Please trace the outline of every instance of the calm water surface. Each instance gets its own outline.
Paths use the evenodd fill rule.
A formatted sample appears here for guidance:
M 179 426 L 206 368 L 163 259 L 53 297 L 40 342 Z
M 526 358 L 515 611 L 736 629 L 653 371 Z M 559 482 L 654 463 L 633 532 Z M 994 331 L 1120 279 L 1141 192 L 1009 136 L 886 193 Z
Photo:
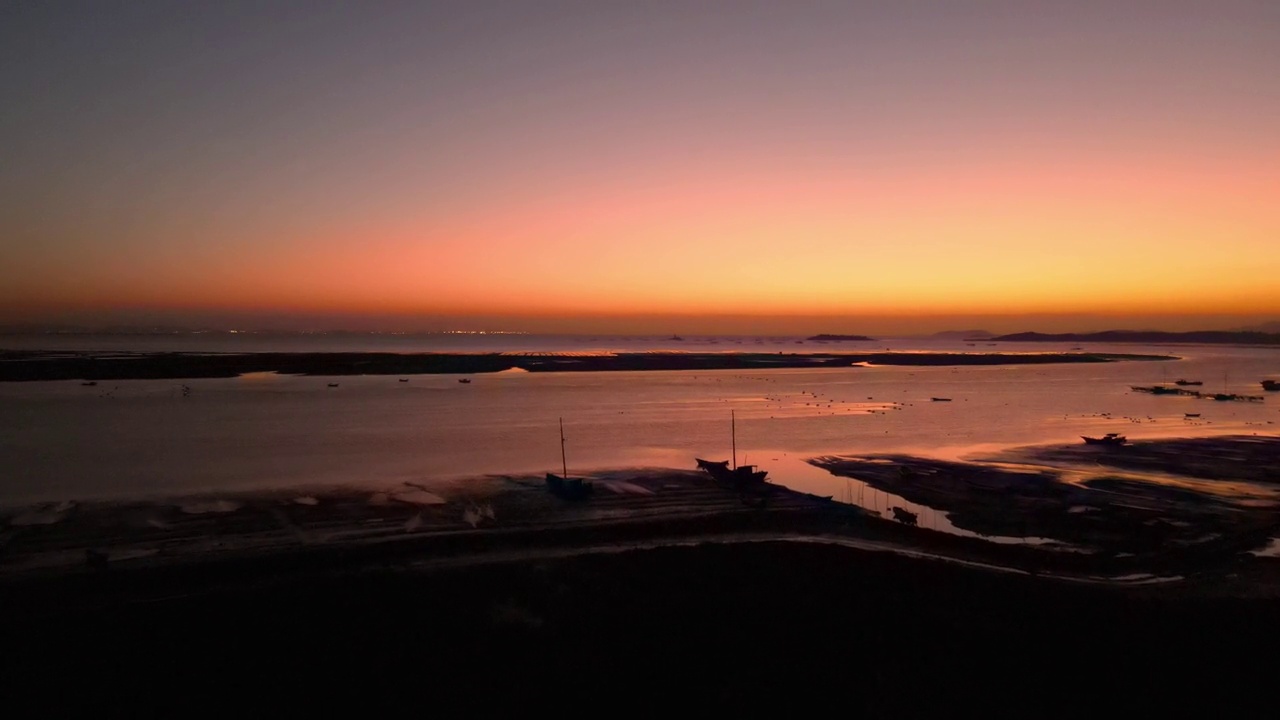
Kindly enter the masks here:
M 1264 403 L 1234 403 L 1132 393 L 1128 385 L 1190 378 L 1204 380 L 1203 390 L 1261 394 L 1260 378 L 1280 378 L 1280 350 L 1210 347 L 1089 347 L 1093 351 L 1178 354 L 1183 361 L 1076 365 L 971 367 L 858 367 L 810 370 L 582 373 L 474 375 L 469 385 L 452 375 L 327 377 L 262 374 L 229 379 L 100 382 L 95 388 L 77 382 L 0 383 L 0 502 L 7 503 L 319 485 L 433 480 L 499 473 L 542 472 L 560 467 L 558 418 L 564 418 L 570 471 L 642 465 L 693 468 L 693 457 L 729 458 L 731 410 L 737 415 L 738 461 L 762 465 L 775 481 L 818 494 L 845 497 L 861 491 L 864 505 L 880 500 L 801 461 L 816 455 L 903 452 L 955 457 L 1011 445 L 1077 441 L 1080 433 L 1123 432 L 1134 438 L 1242 432 L 1274 434 L 1280 425 L 1280 397 L 1272 393 Z M 553 352 L 641 349 L 755 350 L 756 338 L 687 340 L 578 338 L 542 344 Z M 880 341 L 842 346 L 851 351 L 875 349 L 1045 351 L 1068 349 L 1041 345 L 1009 344 L 994 348 L 916 341 Z M 831 350 L 841 346 L 795 345 L 793 340 L 762 339 L 762 346 L 786 342 L 785 352 Z M 530 350 L 528 338 L 492 341 L 489 350 Z

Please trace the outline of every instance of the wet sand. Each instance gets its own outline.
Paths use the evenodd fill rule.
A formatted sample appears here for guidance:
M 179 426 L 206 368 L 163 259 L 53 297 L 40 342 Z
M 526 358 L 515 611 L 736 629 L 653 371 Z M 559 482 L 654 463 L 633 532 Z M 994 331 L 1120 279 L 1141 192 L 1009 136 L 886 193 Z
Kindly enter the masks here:
M 125 503 L 54 503 L 0 510 L 0 583 L 12 590 L 30 589 L 39 598 L 50 587 L 94 581 L 100 574 L 147 579 L 137 587 L 147 589 L 155 578 L 193 573 L 213 581 L 249 582 L 286 572 L 306 574 L 320 568 L 356 570 L 370 563 L 410 564 L 416 567 L 473 564 L 694 543 L 781 540 L 875 550 L 1011 572 L 1127 586 L 1116 578 L 1141 574 L 1178 575 L 1191 593 L 1198 586 L 1185 578 L 1223 572 L 1245 550 L 1264 544 L 1274 523 L 1262 523 L 1246 544 L 1241 526 L 1200 554 L 1170 552 L 1166 546 L 1149 547 L 1151 530 L 1120 541 L 1127 553 L 1107 545 L 1097 552 L 1079 552 L 1065 543 L 1087 539 L 1045 527 L 1047 512 L 1037 504 L 1040 492 L 1032 482 L 1013 505 L 1005 492 L 977 493 L 961 508 L 950 507 L 945 495 L 959 492 L 926 485 L 917 490 L 891 486 L 909 499 L 952 510 L 954 523 L 1004 535 L 1040 535 L 1064 541 L 1062 545 L 1000 544 L 905 525 L 847 504 L 770 485 L 766 494 L 742 495 L 719 486 L 699 472 L 664 469 L 629 469 L 595 474 L 596 494 L 585 503 L 566 502 L 548 494 L 540 477 L 488 477 L 445 486 L 408 484 L 369 489 L 327 488 L 158 499 Z M 1205 532 L 1204 521 L 1192 528 L 1182 528 L 1178 538 Z M 1059 509 L 1066 489 L 1045 493 Z M 1126 519 L 1139 512 L 1126 506 L 1119 514 Z M 993 507 L 982 502 L 987 496 L 1000 498 Z
M 965 462 L 901 455 L 816 458 L 810 462 L 835 474 L 856 479 L 919 504 L 946 511 L 954 526 L 984 535 L 1050 538 L 1097 559 L 1122 559 L 1155 573 L 1227 572 L 1280 534 L 1280 495 L 1267 486 L 1280 476 L 1280 437 L 1230 436 L 1188 439 L 1145 440 L 1118 447 L 1092 446 L 1080 444 L 1019 448 L 980 460 Z
M 226 378 L 255 372 L 327 376 L 491 373 L 514 369 L 532 372 L 639 371 L 848 367 L 861 363 L 908 366 L 959 366 L 1082 363 L 1175 359 L 1170 356 L 1085 353 L 927 353 L 923 352 L 833 353 L 624 353 L 593 355 L 422 353 L 89 353 L 18 351 L 0 351 L 0 381 Z
M 596 491 L 586 503 L 566 502 L 549 494 L 540 476 L 492 476 L 445 483 L 325 487 L 107 502 L 65 502 L 0 508 L 0 581 L 18 585 L 107 569 L 119 575 L 177 566 L 226 567 L 242 573 L 259 563 L 271 573 L 280 565 L 340 562 L 358 566 L 365 561 L 466 562 L 539 548 L 628 547 L 692 542 L 785 539 L 868 547 L 1029 573 L 1095 581 L 1138 573 L 1183 577 L 1189 592 L 1203 585 L 1194 579 L 1231 573 L 1280 533 L 1280 489 L 1269 486 L 1280 473 L 1280 437 L 1232 436 L 1142 441 L 1118 448 L 1070 445 L 1017 448 L 980 461 L 965 462 L 901 455 L 812 458 L 811 464 L 945 513 L 955 527 L 985 536 L 1042 538 L 1042 544 L 1003 544 L 908 525 L 849 504 L 769 485 L 765 494 L 742 496 L 695 470 L 630 468 L 592 473 Z

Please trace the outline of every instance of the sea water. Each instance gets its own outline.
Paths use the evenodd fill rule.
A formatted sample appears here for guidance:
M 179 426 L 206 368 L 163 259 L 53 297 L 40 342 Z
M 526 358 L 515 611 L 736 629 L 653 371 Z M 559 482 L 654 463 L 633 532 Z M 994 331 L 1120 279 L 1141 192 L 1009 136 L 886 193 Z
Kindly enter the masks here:
M 102 381 L 90 388 L 77 381 L 0 383 L 0 504 L 116 498 L 274 488 L 450 480 L 492 474 L 539 473 L 560 468 L 560 418 L 570 473 L 625 467 L 694 467 L 694 457 L 730 460 L 735 436 L 737 462 L 761 465 L 775 482 L 824 495 L 852 494 L 849 484 L 803 462 L 819 455 L 914 453 L 955 459 L 1017 445 L 1079 442 L 1079 435 L 1119 432 L 1135 438 L 1241 433 L 1275 434 L 1280 425 L 1280 394 L 1269 394 L 1265 402 L 1226 402 L 1132 392 L 1129 386 L 1198 378 L 1204 391 L 1262 395 L 1259 379 L 1280 377 L 1280 350 L 1221 346 L 1087 346 L 1087 351 L 1177 355 L 1180 360 L 1076 364 L 927 367 L 884 366 L 811 369 L 477 374 L 466 385 L 449 375 L 311 377 L 262 373 L 227 379 Z M 638 351 L 864 352 L 869 351 L 1059 352 L 1070 347 L 1003 342 L 996 346 L 911 340 L 818 344 L 787 338 L 553 338 L 525 336 L 396 339 L 270 338 L 200 342 L 192 339 L 61 336 L 22 346 L 65 350 L 153 351 L 163 349 L 199 350 L 581 352 Z M 7 348 L 23 345 L 0 337 Z

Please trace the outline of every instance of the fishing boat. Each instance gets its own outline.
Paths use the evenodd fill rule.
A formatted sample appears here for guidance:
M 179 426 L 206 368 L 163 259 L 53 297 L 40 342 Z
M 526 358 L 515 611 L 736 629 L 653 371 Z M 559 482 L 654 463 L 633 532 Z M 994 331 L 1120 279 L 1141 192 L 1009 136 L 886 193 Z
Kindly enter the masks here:
M 1261 384 L 1264 390 L 1273 392 L 1280 391 L 1280 381 L 1274 380 L 1262 380 Z
M 941 397 L 932 397 L 931 400 L 933 402 L 951 402 L 952 400 L 951 398 Z
M 757 470 L 755 465 L 745 465 L 729 468 L 729 461 L 709 461 L 695 457 L 699 468 L 706 472 L 720 484 L 736 489 L 740 489 L 763 484 L 768 473 L 762 470 Z
M 1189 418 L 1196 418 L 1200 417 L 1201 413 L 1193 413 L 1187 412 L 1189 413 L 1184 413 L 1184 417 Z
M 1081 436 L 1085 443 L 1092 445 L 1119 446 L 1124 445 L 1128 442 L 1125 436 L 1115 433 L 1107 433 L 1105 436 L 1099 437 Z
M 574 501 L 584 500 L 591 496 L 594 490 L 594 485 L 589 479 L 568 477 L 567 468 L 567 460 L 565 450 L 565 441 L 562 417 L 560 423 L 560 438 L 562 454 L 562 476 L 547 472 L 545 481 L 548 489 L 555 496 L 565 500 Z
M 328 383 L 328 387 L 330 388 L 334 388 L 339 387 L 339 383 L 334 382 L 336 383 Z
M 711 461 L 699 458 L 695 458 L 698 468 L 708 473 L 719 484 L 741 491 L 764 487 L 768 471 L 758 470 L 756 465 L 747 465 L 737 466 L 736 461 L 736 416 L 731 410 L 731 430 L 732 468 L 729 461 Z
M 457 381 L 462 384 L 469 384 L 473 381 L 467 378 L 461 378 Z
M 1179 379 L 1174 381 L 1174 384 L 1180 386 L 1199 386 L 1203 385 L 1203 382 L 1198 380 L 1193 380 Z

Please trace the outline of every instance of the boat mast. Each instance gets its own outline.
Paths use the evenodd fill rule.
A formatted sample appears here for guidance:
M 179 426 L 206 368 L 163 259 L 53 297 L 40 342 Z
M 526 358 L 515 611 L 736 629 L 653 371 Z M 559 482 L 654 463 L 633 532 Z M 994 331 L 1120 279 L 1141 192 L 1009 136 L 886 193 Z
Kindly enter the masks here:
M 736 418 L 733 410 L 731 410 L 731 437 L 732 449 L 733 469 L 736 469 Z
M 565 439 L 563 429 L 563 420 L 561 416 L 559 421 L 560 429 L 560 434 L 562 457 L 562 467 L 563 477 L 567 479 L 568 478 L 567 469 L 567 464 L 565 452 Z

